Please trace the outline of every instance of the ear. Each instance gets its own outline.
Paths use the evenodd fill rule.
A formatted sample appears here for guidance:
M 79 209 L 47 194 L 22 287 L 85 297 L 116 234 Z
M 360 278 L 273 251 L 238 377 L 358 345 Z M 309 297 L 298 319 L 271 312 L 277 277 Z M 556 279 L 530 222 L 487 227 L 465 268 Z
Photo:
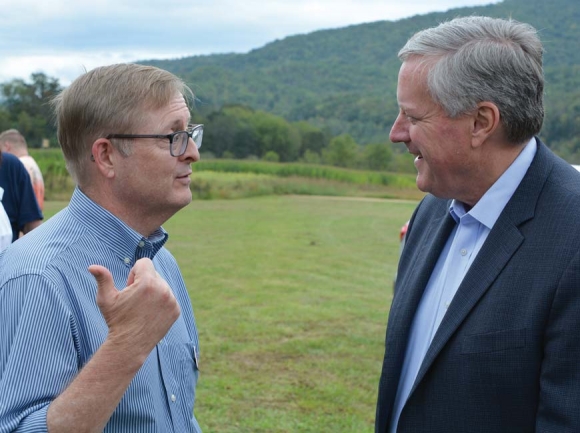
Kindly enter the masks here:
M 479 147 L 486 141 L 488 137 L 495 133 L 500 125 L 500 113 L 498 107 L 494 104 L 490 102 L 480 102 L 475 111 L 473 119 L 472 142 L 472 147 Z
M 115 175 L 115 160 L 118 155 L 118 152 L 109 140 L 104 138 L 98 138 L 93 144 L 91 150 L 91 162 L 96 165 L 98 171 L 106 178 L 113 178 Z

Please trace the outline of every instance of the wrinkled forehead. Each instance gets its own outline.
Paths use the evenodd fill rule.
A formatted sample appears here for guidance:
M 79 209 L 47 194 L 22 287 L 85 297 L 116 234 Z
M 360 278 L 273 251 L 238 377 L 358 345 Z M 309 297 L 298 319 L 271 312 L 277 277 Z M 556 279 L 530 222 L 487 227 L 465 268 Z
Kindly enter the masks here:
M 427 83 L 428 79 L 429 68 L 422 62 L 418 61 L 409 60 L 402 63 L 399 71 L 397 87 L 397 99 L 400 105 L 404 101 L 429 96 L 428 87 Z

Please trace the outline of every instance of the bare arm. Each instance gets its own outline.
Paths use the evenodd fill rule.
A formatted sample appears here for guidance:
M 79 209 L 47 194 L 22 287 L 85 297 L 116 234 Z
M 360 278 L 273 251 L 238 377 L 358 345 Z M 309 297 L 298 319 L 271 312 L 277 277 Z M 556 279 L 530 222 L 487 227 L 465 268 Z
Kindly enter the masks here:
M 137 261 L 129 276 L 126 289 L 119 291 L 115 288 L 110 272 L 102 266 L 92 265 L 89 270 L 98 282 L 97 303 L 109 327 L 109 335 L 103 344 L 65 391 L 50 404 L 47 414 L 48 432 L 101 432 L 123 396 L 127 388 L 153 348 L 165 335 L 180 314 L 180 308 L 167 283 L 158 275 L 149 259 L 142 259 Z
M 42 222 L 42 220 L 36 220 L 25 224 L 22 230 L 22 233 L 25 234 L 38 227 Z

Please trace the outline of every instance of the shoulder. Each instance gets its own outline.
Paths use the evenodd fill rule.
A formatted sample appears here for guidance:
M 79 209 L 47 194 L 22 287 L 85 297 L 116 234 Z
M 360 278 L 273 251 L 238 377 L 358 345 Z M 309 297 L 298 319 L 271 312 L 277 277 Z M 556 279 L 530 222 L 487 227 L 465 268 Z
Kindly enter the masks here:
M 82 226 L 76 223 L 66 208 L 12 244 L 0 255 L 0 284 L 7 279 L 26 274 L 42 274 L 57 261 L 66 260 L 66 254 L 76 244 L 83 233 Z
M 19 158 L 23 165 L 30 171 L 35 171 L 33 172 L 40 171 L 39 167 L 35 160 L 30 156 L 28 155 L 24 155 L 26 156 L 22 156 Z
M 415 211 L 414 216 L 414 220 L 429 220 L 435 218 L 439 218 L 444 216 L 449 212 L 450 200 L 438 198 L 430 194 L 428 194 L 421 200 Z
M 177 262 L 173 255 L 169 251 L 167 248 L 163 247 L 155 254 L 154 263 L 155 267 L 161 276 L 165 279 L 175 292 L 186 291 L 185 283 L 181 271 Z
M 155 254 L 155 264 L 159 269 L 160 274 L 166 279 L 177 278 L 182 281 L 181 273 L 175 257 L 171 254 L 167 248 L 163 247 Z
M 20 183 L 21 184 L 25 181 L 29 182 L 29 175 L 27 170 L 20 160 L 20 159 L 11 154 L 2 152 L 2 160 L 0 163 L 0 186 L 3 186 L 5 190 L 14 189 L 16 184 Z
M 574 203 L 574 206 L 580 206 L 580 172 L 570 164 L 551 152 L 550 150 L 544 158 L 548 163 L 549 167 L 544 176 L 535 172 L 532 173 L 541 180 L 543 176 L 546 182 L 542 185 L 542 191 L 540 195 L 540 200 L 549 202 L 553 202 L 553 205 L 561 210 L 563 205 L 567 202 Z M 528 179 L 529 183 L 535 181 Z
M 4 170 L 5 169 L 20 170 L 25 167 L 24 166 L 20 159 L 17 157 L 9 153 L 3 152 L 2 155 L 2 160 L 0 164 L 0 168 Z

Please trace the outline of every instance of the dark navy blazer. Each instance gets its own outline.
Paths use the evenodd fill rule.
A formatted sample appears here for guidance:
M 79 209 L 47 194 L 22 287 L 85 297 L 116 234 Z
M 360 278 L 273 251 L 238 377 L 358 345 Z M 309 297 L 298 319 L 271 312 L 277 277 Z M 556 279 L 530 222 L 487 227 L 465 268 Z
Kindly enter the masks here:
M 500 432 L 580 432 L 580 173 L 553 153 L 538 140 L 537 153 L 523 180 L 504 209 L 462 282 L 427 352 L 412 390 L 399 419 L 398 432 L 448 433 L 453 432 L 485 433 Z M 450 201 L 427 195 L 417 207 L 409 225 L 405 247 L 399 265 L 396 289 L 388 321 L 383 365 L 379 388 L 375 432 L 387 432 L 413 318 L 434 266 L 455 224 L 448 211 Z

